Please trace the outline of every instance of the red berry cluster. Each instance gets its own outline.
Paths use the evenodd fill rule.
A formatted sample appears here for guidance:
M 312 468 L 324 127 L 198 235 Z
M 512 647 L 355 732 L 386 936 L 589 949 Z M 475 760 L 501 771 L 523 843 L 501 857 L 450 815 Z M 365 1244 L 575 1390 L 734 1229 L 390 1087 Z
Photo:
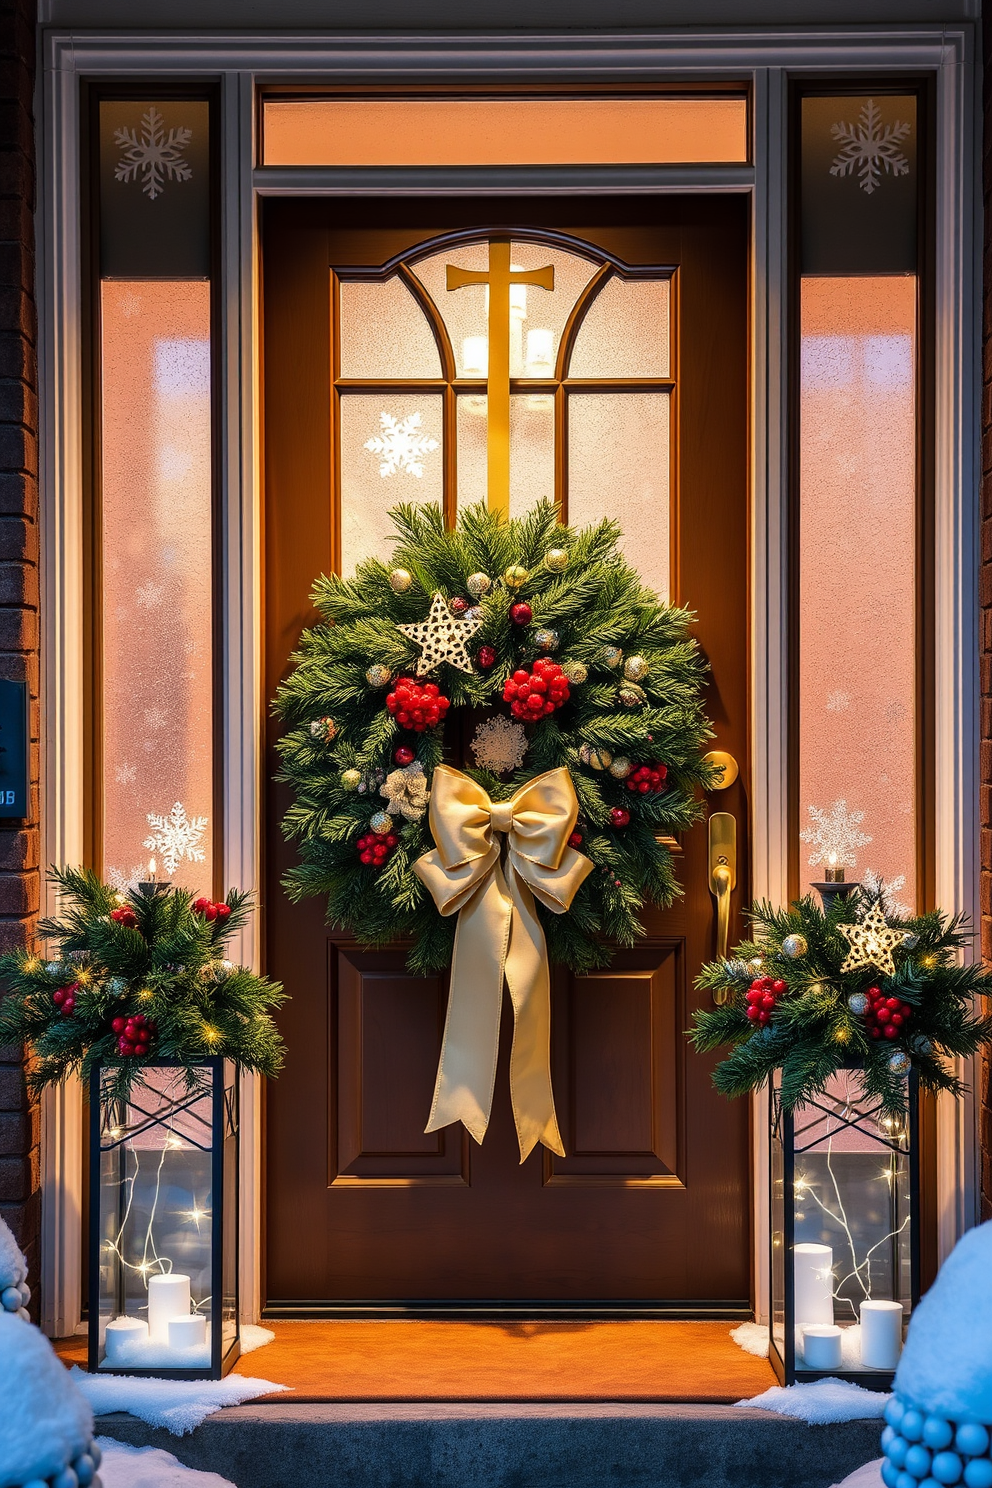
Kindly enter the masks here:
M 626 778 L 626 783 L 628 790 L 642 794 L 663 792 L 666 788 L 667 766 L 659 761 L 635 767 Z
M 208 921 L 225 920 L 231 915 L 231 907 L 225 902 L 214 902 L 205 897 L 201 897 L 193 902 L 192 907 L 193 911 L 203 916 Z
M 62 1016 L 67 1017 L 73 1013 L 75 1005 L 75 996 L 79 989 L 79 983 L 75 982 L 67 986 L 56 988 L 52 994 L 53 1003 L 60 1009 Z
M 133 908 L 129 905 L 124 905 L 111 911 L 110 918 L 117 923 L 128 928 L 136 928 L 138 923 L 137 917 Z
M 511 704 L 511 713 L 518 719 L 534 721 L 551 714 L 569 699 L 570 693 L 568 681 L 560 665 L 549 658 L 539 658 L 534 662 L 530 672 L 522 668 L 515 671 L 505 684 L 503 699 Z
M 356 844 L 360 860 L 363 864 L 379 868 L 383 867 L 398 843 L 398 836 L 392 832 L 382 835 L 370 831 L 357 840 Z
M 763 1026 L 769 1023 L 779 997 L 788 990 L 786 981 L 768 976 L 763 976 L 753 980 L 746 995 L 748 1019 Z
M 438 725 L 444 717 L 450 706 L 450 700 L 441 695 L 437 684 L 431 683 L 422 686 L 413 679 L 401 676 L 397 681 L 395 689 L 386 696 L 387 709 L 401 726 L 419 732 Z
M 118 1035 L 118 1050 L 123 1056 L 144 1057 L 149 1053 L 150 1043 L 156 1032 L 156 1023 L 139 1013 L 125 1017 L 120 1016 L 113 1019 L 111 1026 L 114 1033 Z
M 912 1014 L 912 1007 L 895 996 L 887 996 L 877 985 L 867 988 L 868 1007 L 864 1016 L 871 1037 L 875 1039 L 883 1038 L 893 1040 L 898 1037 Z

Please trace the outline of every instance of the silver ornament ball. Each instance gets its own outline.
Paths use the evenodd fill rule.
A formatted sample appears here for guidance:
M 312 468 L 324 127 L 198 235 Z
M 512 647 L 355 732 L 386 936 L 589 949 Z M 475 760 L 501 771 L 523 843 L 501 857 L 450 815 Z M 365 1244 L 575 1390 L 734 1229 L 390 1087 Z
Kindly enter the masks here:
M 491 587 L 492 580 L 484 572 L 477 572 L 470 575 L 466 581 L 466 588 L 472 596 L 479 598 L 486 594 Z
M 541 628 L 534 632 L 534 640 L 537 647 L 543 651 L 549 652 L 557 649 L 559 642 L 559 636 L 557 631 L 551 628 Z
M 850 1012 L 855 1016 L 860 1017 L 864 1015 L 868 1008 L 868 1000 L 866 995 L 862 993 L 854 993 L 849 996 L 847 1000 L 847 1005 Z
M 405 568 L 397 568 L 392 570 L 389 577 L 389 581 L 392 588 L 396 593 L 402 593 L 408 591 L 412 585 L 413 581 L 412 575 Z
M 581 684 L 587 680 L 588 673 L 586 665 L 580 661 L 568 661 L 563 664 L 562 669 L 566 678 L 570 683 Z
M 782 947 L 783 954 L 791 959 L 800 958 L 807 954 L 808 946 L 806 940 L 800 933 L 788 934 L 783 940 Z
M 550 548 L 545 555 L 545 563 L 548 568 L 555 572 L 561 572 L 567 567 L 568 561 L 568 551 L 562 548 Z
M 890 1071 L 894 1074 L 901 1077 L 907 1075 L 910 1069 L 912 1062 L 909 1055 L 903 1051 L 896 1050 L 890 1057 L 888 1063 Z
M 370 820 L 369 825 L 372 831 L 378 835 L 386 835 L 392 830 L 393 824 L 393 820 L 389 813 L 380 811 L 373 814 Z
M 635 683 L 628 682 L 619 688 L 618 696 L 620 703 L 627 708 L 634 708 L 642 706 L 646 700 L 646 696 L 642 688 Z
M 627 758 L 623 756 L 617 756 L 613 760 L 609 768 L 612 775 L 618 779 L 625 779 L 630 773 L 632 769 L 632 762 Z
M 628 658 L 624 665 L 624 675 L 628 681 L 638 682 L 647 675 L 648 665 L 644 657 L 637 654 Z
M 603 652 L 603 659 L 606 666 L 612 669 L 618 668 L 623 660 L 623 652 L 619 647 L 613 646 L 606 646 Z
M 385 687 L 392 679 L 392 674 L 389 668 L 380 663 L 373 663 L 366 671 L 366 679 L 370 686 L 377 689 Z

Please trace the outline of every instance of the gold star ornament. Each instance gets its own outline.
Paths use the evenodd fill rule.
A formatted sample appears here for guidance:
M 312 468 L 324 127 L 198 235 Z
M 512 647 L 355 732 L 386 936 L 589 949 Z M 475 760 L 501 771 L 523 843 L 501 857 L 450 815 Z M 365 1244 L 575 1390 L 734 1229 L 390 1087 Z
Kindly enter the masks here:
M 880 904 L 876 901 L 860 924 L 842 924 L 838 926 L 839 932 L 849 941 L 850 949 L 841 967 L 841 972 L 856 971 L 872 966 L 884 975 L 891 977 L 896 974 L 892 951 L 910 936 L 910 932 L 898 930 L 888 926 Z
M 423 622 L 400 625 L 396 627 L 422 649 L 416 667 L 417 676 L 423 676 L 433 671 L 442 663 L 446 663 L 463 672 L 472 674 L 474 669 L 467 650 L 467 642 L 481 624 L 481 618 L 460 617 L 453 615 L 442 595 L 435 592 L 428 616 Z

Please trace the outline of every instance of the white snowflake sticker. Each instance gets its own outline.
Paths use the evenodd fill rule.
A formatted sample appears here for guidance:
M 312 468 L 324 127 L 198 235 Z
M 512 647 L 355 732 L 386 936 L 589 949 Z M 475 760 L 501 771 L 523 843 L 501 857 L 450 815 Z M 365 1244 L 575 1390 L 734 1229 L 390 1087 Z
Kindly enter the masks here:
M 864 811 L 848 810 L 846 800 L 840 798 L 827 810 L 811 805 L 807 808 L 812 824 L 800 833 L 800 839 L 814 847 L 807 861 L 810 866 L 825 864 L 830 867 L 852 867 L 856 861 L 856 850 L 872 841 L 872 837 L 859 831 L 859 827 L 864 818 Z
M 163 192 L 166 181 L 185 182 L 191 179 L 193 172 L 182 152 L 192 139 L 192 129 L 185 127 L 172 128 L 166 133 L 164 119 L 153 104 L 141 118 L 140 131 L 124 127 L 115 130 L 115 141 L 123 153 L 115 168 L 115 179 L 123 184 L 141 178 L 143 193 L 153 201 Z
M 122 896 L 137 892 L 139 882 L 144 881 L 146 869 L 141 865 L 133 865 L 129 873 L 114 866 L 110 866 L 107 870 L 107 881 Z
M 474 734 L 470 747 L 478 767 L 499 775 L 519 768 L 523 762 L 528 745 L 525 730 L 521 724 L 515 723 L 500 715 L 479 724 Z
M 205 816 L 189 818 L 183 805 L 177 801 L 167 816 L 148 812 L 147 821 L 152 830 L 143 845 L 161 856 L 168 872 L 173 874 L 182 861 L 205 862 L 205 852 L 200 845 L 209 819 Z
M 871 869 L 866 869 L 862 876 L 863 887 L 871 898 L 881 900 L 883 911 L 886 917 L 909 919 L 913 912 L 911 908 L 900 901 L 896 896 L 906 885 L 906 875 L 899 875 L 887 881 L 883 880 L 882 875 Z M 859 919 L 863 919 L 870 909 L 870 904 L 866 901 L 862 901 L 861 906 L 856 912 Z
M 437 440 L 417 432 L 421 425 L 421 414 L 416 412 L 401 420 L 383 410 L 380 414 L 381 433 L 366 441 L 364 447 L 371 452 L 380 456 L 380 477 L 387 478 L 400 470 L 419 479 L 424 475 L 423 456 L 439 448 Z
M 858 124 L 839 122 L 831 125 L 832 136 L 842 147 L 830 167 L 830 175 L 842 178 L 858 172 L 860 188 L 870 195 L 878 188 L 883 170 L 894 177 L 908 175 L 910 168 L 909 160 L 899 147 L 911 131 L 910 123 L 902 121 L 882 126 L 880 110 L 873 99 L 868 99 L 860 111 Z

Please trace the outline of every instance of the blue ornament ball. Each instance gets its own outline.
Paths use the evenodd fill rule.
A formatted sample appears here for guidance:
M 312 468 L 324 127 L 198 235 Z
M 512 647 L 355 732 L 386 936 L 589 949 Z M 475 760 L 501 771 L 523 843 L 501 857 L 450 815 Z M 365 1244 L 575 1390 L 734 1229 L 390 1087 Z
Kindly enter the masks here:
M 923 1431 L 923 1441 L 936 1451 L 950 1446 L 954 1438 L 954 1430 L 952 1424 L 944 1418 L 938 1415 L 929 1415 L 925 1421 Z
M 90 1442 L 87 1452 L 93 1462 L 95 1468 L 99 1469 L 102 1459 L 102 1453 L 95 1439 Z
M 923 1414 L 914 1408 L 905 1410 L 899 1429 L 902 1436 L 909 1442 L 917 1442 L 922 1439 L 923 1429 Z
M 883 1455 L 887 1455 L 890 1446 L 898 1434 L 891 1425 L 886 1425 L 881 1434 L 881 1446 Z
M 904 1465 L 905 1469 L 914 1479 L 921 1480 L 927 1477 L 930 1473 L 932 1456 L 928 1448 L 920 1444 L 914 1444 L 907 1451 Z
M 95 1465 L 89 1453 L 84 1453 L 72 1461 L 72 1468 L 76 1475 L 81 1488 L 89 1488 L 93 1481 L 96 1471 Z
M 66 1467 L 55 1477 L 51 1481 L 51 1488 L 79 1488 L 79 1482 L 76 1474 L 71 1467 Z
M 988 1429 L 984 1426 L 976 1423 L 964 1423 L 958 1426 L 955 1439 L 955 1445 L 958 1451 L 968 1456 L 977 1457 L 985 1456 L 989 1450 L 990 1437 Z
M 896 1470 L 902 1469 L 905 1463 L 906 1456 L 910 1445 L 902 1436 L 896 1435 L 890 1443 L 886 1451 L 886 1456 Z
M 931 1470 L 933 1477 L 942 1485 L 952 1485 L 957 1483 L 961 1480 L 963 1472 L 963 1464 L 961 1458 L 956 1452 L 942 1451 L 934 1457 Z
M 49 1484 L 46 1480 L 34 1479 L 23 1484 L 21 1488 L 49 1488 Z
M 964 1470 L 964 1482 L 968 1488 L 992 1488 L 992 1459 L 985 1457 L 973 1459 L 966 1464 Z

